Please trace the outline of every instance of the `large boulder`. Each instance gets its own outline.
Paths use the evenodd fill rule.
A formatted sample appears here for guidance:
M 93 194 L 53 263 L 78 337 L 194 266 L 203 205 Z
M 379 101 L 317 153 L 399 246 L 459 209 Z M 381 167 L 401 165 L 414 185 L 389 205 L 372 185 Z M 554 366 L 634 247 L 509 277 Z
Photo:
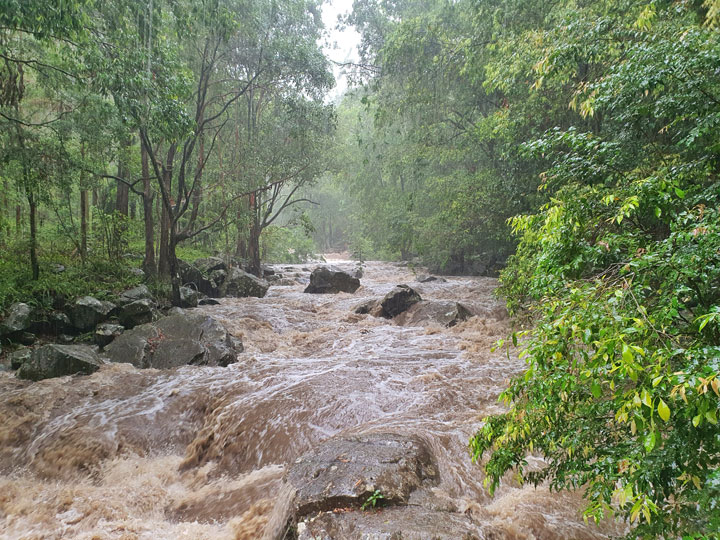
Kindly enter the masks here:
M 145 298 L 134 301 L 120 308 L 117 314 L 120 324 L 126 328 L 133 328 L 139 325 L 151 322 L 155 317 L 155 303 L 150 299 Z
M 325 512 L 297 522 L 297 540 L 337 539 L 350 540 L 478 540 L 489 537 L 464 514 L 433 510 L 418 506 L 403 506 L 384 509 L 380 512 L 366 511 L 349 511 L 345 509 L 338 512 Z
M 13 352 L 8 355 L 9 360 L 11 369 L 16 370 L 20 368 L 25 362 L 29 361 L 32 355 L 33 351 L 31 348 L 26 347 L 22 347 Z
M 344 292 L 353 293 L 360 287 L 360 283 L 359 279 L 336 267 L 330 266 L 321 266 L 315 268 L 310 275 L 310 283 L 304 291 L 305 293 L 322 294 Z
M 266 281 L 244 271 L 238 268 L 233 268 L 229 270 L 226 278 L 220 289 L 222 296 L 239 297 L 264 297 L 267 292 L 269 285 Z
M 410 326 L 425 326 L 438 324 L 447 327 L 451 327 L 462 321 L 466 320 L 473 316 L 472 312 L 465 306 L 461 303 L 450 301 L 421 301 L 416 303 L 396 318 L 395 322 L 401 325 Z
M 223 325 L 211 317 L 200 313 L 183 313 L 169 316 L 152 323 L 141 325 L 120 335 L 105 349 L 110 361 L 131 363 L 139 368 L 150 368 L 167 369 L 189 364 L 194 365 L 225 366 L 235 362 L 237 353 L 242 351 L 242 344 L 238 351 L 235 343 Z
M 200 270 L 202 274 L 209 275 L 212 271 L 220 270 L 227 271 L 228 268 L 226 264 L 223 259 L 216 257 L 209 257 L 205 258 L 200 258 L 195 260 L 191 265 Z
M 222 259 L 215 257 L 199 258 L 191 264 L 181 260 L 178 260 L 179 273 L 183 284 L 193 288 L 201 293 L 211 297 L 218 297 L 222 295 L 220 289 L 227 276 L 227 266 Z
M 7 315 L 0 324 L 0 336 L 4 336 L 22 332 L 30 328 L 32 324 L 34 311 L 32 307 L 25 303 L 14 303 L 9 307 Z
M 131 289 L 125 291 L 120 294 L 118 298 L 118 305 L 123 306 L 139 300 L 146 299 L 153 299 L 152 294 L 149 289 L 146 285 L 143 284 L 138 286 Z
M 179 288 L 180 300 L 180 307 L 185 308 L 192 308 L 197 307 L 200 297 L 200 293 L 191 287 L 186 287 L 184 286 Z
M 381 304 L 384 316 L 392 318 L 407 310 L 414 304 L 422 300 L 419 294 L 407 285 L 402 284 L 397 286 L 392 290 L 382 299 Z
M 71 375 L 78 373 L 89 374 L 97 371 L 104 362 L 98 356 L 90 347 L 79 345 L 69 345 L 49 344 L 34 350 L 31 357 L 20 366 L 16 374 L 18 378 L 36 381 L 49 378 Z
M 91 330 L 98 324 L 106 320 L 111 312 L 116 306 L 110 302 L 104 301 L 88 296 L 79 298 L 69 307 L 68 314 L 74 328 L 82 332 L 86 332 Z
M 378 490 L 383 496 L 383 502 L 387 504 L 405 504 L 410 494 L 426 482 L 434 484 L 438 479 L 438 472 L 429 449 L 419 438 L 396 434 L 380 433 L 364 435 L 332 438 L 296 460 L 288 471 L 287 480 L 296 490 L 295 515 L 301 517 L 313 512 L 330 510 L 334 508 L 350 506 L 360 507 Z

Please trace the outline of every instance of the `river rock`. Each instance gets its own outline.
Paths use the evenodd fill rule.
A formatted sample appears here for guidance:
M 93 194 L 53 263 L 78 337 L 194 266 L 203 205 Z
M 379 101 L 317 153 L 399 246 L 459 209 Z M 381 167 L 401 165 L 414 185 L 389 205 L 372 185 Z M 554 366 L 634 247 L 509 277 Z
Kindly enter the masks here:
M 469 319 L 473 314 L 469 308 L 458 302 L 446 301 L 420 301 L 411 306 L 408 310 L 398 316 L 394 321 L 398 324 L 406 326 L 425 326 L 434 324 L 438 324 L 447 327 L 451 327 L 462 321 Z
M 396 434 L 380 433 L 355 436 L 331 438 L 295 461 L 288 471 L 287 480 L 296 490 L 295 507 L 297 517 L 305 516 L 312 512 L 324 511 L 339 507 L 353 506 L 360 507 L 377 490 L 381 491 L 386 504 L 401 504 L 407 502 L 410 493 L 426 482 L 437 483 L 438 473 L 431 454 L 425 443 L 418 438 Z
M 112 362 L 129 362 L 139 368 L 149 368 L 168 369 L 183 365 L 227 366 L 237 360 L 236 354 L 243 349 L 236 350 L 236 346 L 224 326 L 212 317 L 199 313 L 185 313 L 164 317 L 155 322 L 141 325 L 120 335 L 106 349 L 106 353 Z
M 30 359 L 32 355 L 32 349 L 25 347 L 23 347 L 13 352 L 8 355 L 9 360 L 11 369 L 15 370 L 19 369 L 22 365 Z
M 275 271 L 271 266 L 265 265 L 261 265 L 261 269 L 262 275 L 266 277 L 275 275 Z
M 187 308 L 192 308 L 197 307 L 200 297 L 200 293 L 194 289 L 190 287 L 183 287 L 185 286 L 179 288 L 180 298 L 180 307 Z
M 448 281 L 444 278 L 426 274 L 424 275 L 419 275 L 416 280 L 417 282 L 422 283 L 426 283 L 433 282 L 444 283 Z
M 155 316 L 155 303 L 151 300 L 147 298 L 134 301 L 124 306 L 118 311 L 117 316 L 120 324 L 126 328 L 133 328 L 139 325 L 151 322 Z
M 86 332 L 93 329 L 99 323 L 105 321 L 110 313 L 116 306 L 110 302 L 104 301 L 88 296 L 79 298 L 70 306 L 68 315 L 74 327 L 81 332 Z
M 191 265 L 200 270 L 201 274 L 207 275 L 216 270 L 220 270 L 227 271 L 227 266 L 223 259 L 216 257 L 207 257 L 205 258 L 200 258 L 195 260 Z
M 111 343 L 111 342 L 125 331 L 125 327 L 115 324 L 107 323 L 103 323 L 98 325 L 95 331 L 95 343 L 102 349 Z
M 361 511 L 325 512 L 307 518 L 297 523 L 297 540 L 331 540 L 335 539 L 352 540 L 479 540 L 486 537 L 468 517 L 462 514 L 434 511 L 414 506 L 383 508 L 381 512 L 371 511 Z
M 303 292 L 307 293 L 320 294 L 329 294 L 341 292 L 353 293 L 360 287 L 360 283 L 359 279 L 336 267 L 332 266 L 322 266 L 314 268 L 310 276 L 310 282 Z
M 226 278 L 220 289 L 222 296 L 239 297 L 264 297 L 270 285 L 266 281 L 261 279 L 238 268 L 233 268 L 229 270 Z
M 205 297 L 206 298 L 202 298 L 198 301 L 198 305 L 202 306 L 207 305 L 219 305 L 220 303 L 219 301 L 213 298 Z
M 407 310 L 414 304 L 422 300 L 418 293 L 407 285 L 402 284 L 397 286 L 392 290 L 382 299 L 381 304 L 383 311 L 383 315 L 390 318 L 394 317 Z
M 9 307 L 7 315 L 0 324 L 0 336 L 4 336 L 24 331 L 30 328 L 34 312 L 33 308 L 29 305 L 25 303 L 14 303 Z
M 149 289 L 146 285 L 143 284 L 138 286 L 131 289 L 125 291 L 120 294 L 118 298 L 118 305 L 123 306 L 129 304 L 138 300 L 147 299 L 152 299 L 152 294 Z
M 69 345 L 49 344 L 34 350 L 30 358 L 21 365 L 16 374 L 18 378 L 36 381 L 49 378 L 71 375 L 78 373 L 89 374 L 95 372 L 104 363 L 90 347 L 81 345 Z

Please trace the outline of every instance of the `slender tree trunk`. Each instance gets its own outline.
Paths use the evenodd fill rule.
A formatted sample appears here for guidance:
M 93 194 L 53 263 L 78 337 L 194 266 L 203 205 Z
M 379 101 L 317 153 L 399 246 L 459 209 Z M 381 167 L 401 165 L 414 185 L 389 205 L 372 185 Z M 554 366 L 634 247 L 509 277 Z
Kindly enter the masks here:
M 161 200 L 161 225 L 159 249 L 159 256 L 158 271 L 161 276 L 165 278 L 172 278 L 170 245 L 171 229 L 171 216 L 169 210 Z M 169 194 L 171 188 L 170 183 L 170 171 L 164 170 L 162 181 Z
M 142 267 L 147 276 L 155 276 L 157 271 L 154 248 L 154 230 L 153 207 L 153 195 L 152 191 L 147 151 L 141 143 L 141 155 L 143 182 L 144 189 L 142 198 L 143 202 L 145 241 L 145 255 Z
M 39 280 L 39 265 L 37 255 L 37 204 L 33 193 L 29 189 L 27 197 L 29 202 L 30 238 L 30 247 L 29 245 L 30 254 L 32 277 L 33 280 Z
M 117 184 L 116 203 L 115 207 L 116 211 L 125 216 L 128 216 L 129 204 L 129 187 L 127 183 L 118 180 Z M 118 154 L 117 176 L 129 182 L 129 167 L 127 161 L 127 149 L 132 143 L 131 139 L 122 142 Z
M 260 277 L 260 236 L 261 232 L 259 220 L 257 198 L 255 194 L 251 194 L 250 199 L 251 214 L 252 218 L 249 234 L 249 272 Z
M 81 216 L 80 225 L 81 241 L 80 252 L 81 258 L 84 262 L 87 256 L 87 247 L 88 225 L 88 190 L 80 190 L 80 210 Z
M 22 209 L 20 204 L 16 204 L 15 211 L 15 233 L 17 237 L 21 237 L 22 221 Z

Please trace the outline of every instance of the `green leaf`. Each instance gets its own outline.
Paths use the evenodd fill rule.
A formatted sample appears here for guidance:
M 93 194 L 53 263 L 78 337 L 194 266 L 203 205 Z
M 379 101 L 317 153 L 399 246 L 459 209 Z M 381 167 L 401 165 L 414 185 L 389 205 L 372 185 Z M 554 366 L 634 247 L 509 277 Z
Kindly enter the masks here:
M 592 395 L 596 398 L 598 398 L 601 396 L 602 392 L 601 385 L 594 381 L 591 385 L 591 391 Z
M 657 407 L 658 413 L 662 420 L 666 422 L 669 420 L 671 413 L 670 409 L 664 401 L 660 399 Z

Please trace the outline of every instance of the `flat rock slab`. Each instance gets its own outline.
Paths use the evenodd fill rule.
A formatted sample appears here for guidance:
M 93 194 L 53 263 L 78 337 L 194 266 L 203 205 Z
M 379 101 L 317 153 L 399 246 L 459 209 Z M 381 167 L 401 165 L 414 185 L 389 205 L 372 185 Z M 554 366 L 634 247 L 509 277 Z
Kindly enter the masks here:
M 132 330 L 126 331 L 107 346 L 106 353 L 112 362 L 130 363 L 140 368 L 168 369 L 188 364 L 195 365 L 226 366 L 237 361 L 236 353 L 242 351 L 236 349 L 236 344 L 221 323 L 209 316 L 199 313 L 182 313 L 165 317 L 155 322 L 138 326 Z
M 298 540 L 451 540 L 479 540 L 484 537 L 477 525 L 464 515 L 455 513 L 431 511 L 422 507 L 404 506 L 364 511 L 359 510 L 339 512 L 324 512 L 301 521 L 297 524 Z
M 378 489 L 383 496 L 385 504 L 401 504 L 407 501 L 410 493 L 426 482 L 436 483 L 439 475 L 432 456 L 426 445 L 418 438 L 395 434 L 380 433 L 356 436 L 332 438 L 301 457 L 290 468 L 286 479 L 297 490 L 295 502 L 296 517 L 300 518 L 310 513 L 348 506 L 361 506 Z
M 422 301 L 413 305 L 406 311 L 398 316 L 395 320 L 397 324 L 405 326 L 425 326 L 437 324 L 447 327 L 451 327 L 473 316 L 469 308 L 458 302 L 446 301 Z
M 33 351 L 29 359 L 22 363 L 17 372 L 18 378 L 36 381 L 49 378 L 71 375 L 78 373 L 89 374 L 98 370 L 103 362 L 91 348 L 83 345 L 66 345 L 50 344 L 39 348 Z

